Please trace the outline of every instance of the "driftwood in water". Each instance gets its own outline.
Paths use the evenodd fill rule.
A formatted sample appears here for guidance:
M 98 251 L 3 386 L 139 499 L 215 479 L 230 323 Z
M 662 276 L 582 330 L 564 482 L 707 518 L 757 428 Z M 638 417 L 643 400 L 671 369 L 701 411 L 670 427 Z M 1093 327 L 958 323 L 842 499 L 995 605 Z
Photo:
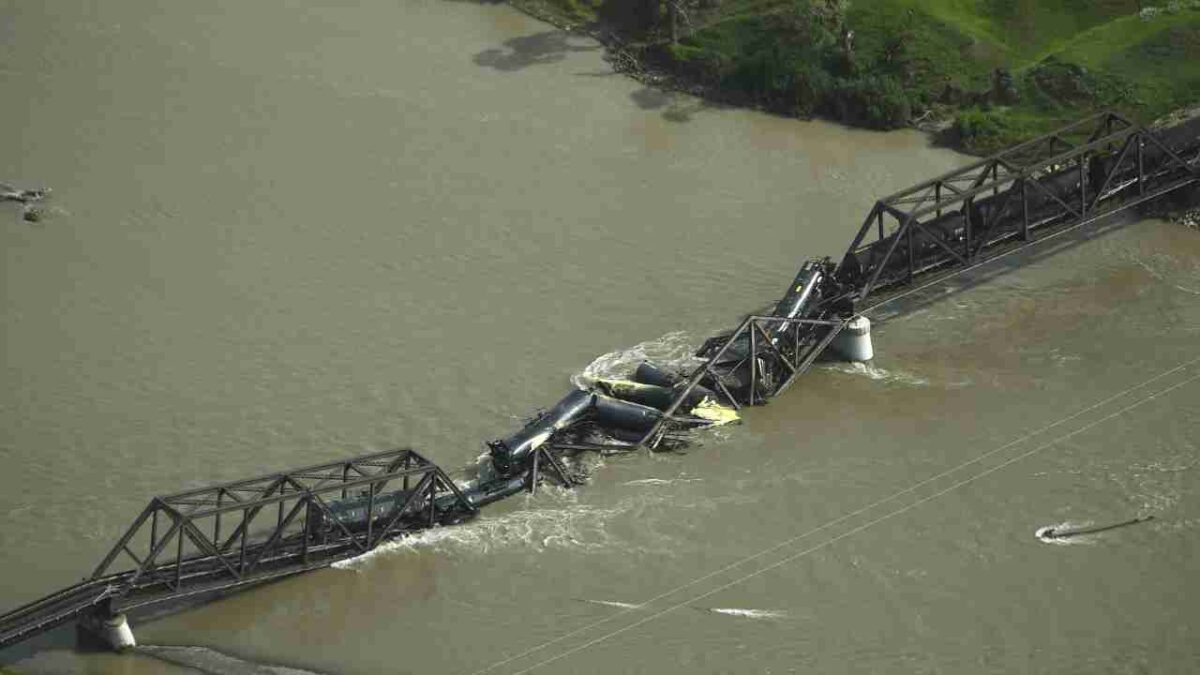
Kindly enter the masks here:
M 1154 520 L 1154 515 L 1149 515 L 1111 524 L 1078 528 L 1059 528 L 1047 527 L 1038 531 L 1037 536 L 1042 539 L 1059 539 L 1088 534 L 1092 534 L 1129 526 Z

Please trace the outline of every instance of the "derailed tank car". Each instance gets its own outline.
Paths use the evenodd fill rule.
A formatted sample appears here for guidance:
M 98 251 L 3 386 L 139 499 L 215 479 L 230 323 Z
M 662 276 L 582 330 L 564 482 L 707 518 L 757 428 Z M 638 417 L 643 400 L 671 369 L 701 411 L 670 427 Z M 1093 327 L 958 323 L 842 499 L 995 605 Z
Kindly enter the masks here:
M 377 493 L 373 498 L 366 490 L 358 496 L 330 502 L 327 513 L 321 510 L 309 511 L 308 526 L 309 537 L 316 541 L 322 541 L 335 531 L 340 531 L 342 527 L 351 532 L 361 532 L 367 530 L 369 525 L 374 529 L 386 527 L 404 507 L 415 491 L 401 489 L 388 492 Z M 445 495 L 434 500 L 432 522 L 443 525 L 459 523 L 470 518 L 471 514 L 465 514 L 458 508 L 455 495 Z M 426 526 L 431 521 L 429 499 L 421 495 L 402 517 L 401 521 L 410 521 L 413 529 Z

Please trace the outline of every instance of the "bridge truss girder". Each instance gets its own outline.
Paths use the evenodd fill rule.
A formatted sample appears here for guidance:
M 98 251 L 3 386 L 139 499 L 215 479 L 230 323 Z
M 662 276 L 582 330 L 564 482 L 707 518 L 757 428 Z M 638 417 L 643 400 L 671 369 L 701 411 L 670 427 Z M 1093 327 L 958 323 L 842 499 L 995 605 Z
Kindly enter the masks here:
M 471 516 L 477 511 L 441 469 L 414 450 L 399 449 L 153 498 L 92 573 L 91 580 L 114 579 L 110 596 L 122 607 L 135 607 L 173 597 L 251 584 L 325 565 L 333 560 L 369 551 L 387 538 L 444 520 Z M 331 503 L 360 495 L 367 500 L 365 514 L 375 514 L 375 497 L 384 494 L 389 483 L 403 494 L 383 517 L 367 517 L 363 528 L 348 527 L 331 511 Z M 110 569 L 120 560 L 131 560 L 135 567 L 114 576 Z M 330 523 L 330 531 L 319 533 L 309 530 L 314 522 Z
M 837 279 L 851 289 L 856 300 L 863 300 L 880 289 L 911 283 L 916 276 L 929 272 L 969 267 L 1039 239 L 1038 234 L 1059 232 L 1154 198 L 1200 180 L 1200 162 L 1182 157 L 1155 133 L 1112 112 L 1104 112 L 876 201 L 834 274 Z

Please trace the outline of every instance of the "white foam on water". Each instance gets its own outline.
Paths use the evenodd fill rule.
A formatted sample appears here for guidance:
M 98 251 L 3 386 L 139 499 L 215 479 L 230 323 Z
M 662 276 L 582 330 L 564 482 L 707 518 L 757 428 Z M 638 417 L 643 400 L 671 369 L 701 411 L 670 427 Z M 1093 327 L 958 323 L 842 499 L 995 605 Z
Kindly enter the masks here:
M 873 363 L 851 362 L 834 362 L 824 366 L 825 368 L 846 374 L 864 376 L 872 380 L 890 382 L 911 386 L 926 386 L 930 384 L 928 380 L 919 376 L 902 372 L 890 371 L 877 366 Z
M 471 488 L 478 484 L 489 481 L 497 477 L 494 465 L 491 460 L 491 454 L 486 451 L 477 456 L 473 464 L 469 464 L 460 471 L 469 478 L 456 482 L 456 486 L 461 490 L 466 490 Z
M 614 506 L 606 508 L 577 503 L 578 492 L 544 485 L 536 497 L 524 496 L 529 507 L 495 516 L 483 516 L 467 523 L 427 529 L 408 536 L 387 542 L 364 554 L 334 563 L 334 569 L 355 571 L 366 568 L 376 557 L 429 552 L 456 555 L 482 556 L 497 550 L 518 548 L 536 551 L 563 550 L 586 552 L 610 551 L 615 548 L 630 548 L 630 542 L 620 539 L 609 531 L 609 522 L 626 514 L 642 511 L 649 503 L 665 503 L 670 497 L 652 492 L 622 500 Z M 672 542 L 664 540 L 654 551 L 669 554 L 674 550 Z
M 1074 535 L 1063 537 L 1051 537 L 1046 535 L 1049 530 L 1059 531 L 1090 527 L 1095 523 L 1080 523 L 1065 521 L 1065 522 L 1039 527 L 1034 533 L 1036 538 L 1043 543 L 1058 545 L 1093 544 L 1096 540 L 1096 536 L 1089 534 Z
M 1157 522 L 1155 526 L 1156 531 L 1163 533 L 1173 533 L 1200 528 L 1200 518 L 1183 519 L 1174 519 Z
M 704 479 L 696 478 L 682 478 L 672 479 L 650 478 L 627 481 L 620 484 L 628 486 L 637 485 L 667 485 L 679 483 L 701 482 Z
M 787 618 L 787 612 L 776 610 L 748 609 L 742 608 L 708 608 L 707 612 L 718 614 L 759 620 Z
M 1191 470 L 1200 467 L 1200 458 L 1194 458 L 1190 456 L 1177 455 L 1170 457 L 1146 461 L 1145 463 L 1134 463 L 1130 467 L 1134 472 L 1157 473 L 1177 473 Z
M 1196 457 L 1197 445 L 1184 439 L 1180 451 L 1120 467 L 1112 466 L 1108 473 L 1108 479 L 1120 486 L 1132 503 L 1137 504 L 1140 512 L 1145 513 L 1169 512 L 1175 509 L 1185 494 L 1180 488 L 1195 477 L 1180 475 L 1194 473 L 1200 464 Z
M 614 351 L 597 357 L 582 372 L 572 376 L 572 381 L 575 386 L 585 390 L 594 379 L 627 379 L 641 362 L 648 361 L 663 368 L 688 369 L 703 363 L 693 355 L 700 345 L 685 331 L 673 331 L 656 339 L 644 342 L 627 349 Z
M 577 598 L 578 601 L 593 604 L 624 609 L 637 609 L 642 607 L 642 604 L 623 602 L 617 601 L 601 600 L 581 598 Z
M 168 646 L 142 645 L 137 648 L 138 653 L 171 663 L 200 671 L 209 675 L 321 675 L 313 671 L 300 669 L 245 660 L 206 647 L 192 646 Z
M 1051 361 L 1057 364 L 1065 364 L 1084 360 L 1082 356 L 1065 352 L 1061 349 L 1056 347 L 1049 351 L 1048 356 Z

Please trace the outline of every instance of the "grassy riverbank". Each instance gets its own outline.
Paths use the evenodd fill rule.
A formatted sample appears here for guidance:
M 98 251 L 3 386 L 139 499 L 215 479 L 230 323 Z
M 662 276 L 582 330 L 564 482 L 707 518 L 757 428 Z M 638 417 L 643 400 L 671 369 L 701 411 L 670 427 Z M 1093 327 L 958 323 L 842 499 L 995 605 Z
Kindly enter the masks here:
M 708 94 L 799 116 L 819 115 L 859 125 L 883 128 L 939 121 L 948 128 L 949 140 L 965 150 L 984 153 L 1056 126 L 1098 108 L 1115 107 L 1148 122 L 1175 109 L 1200 102 L 1200 0 L 796 0 L 679 0 L 674 43 L 665 0 L 513 0 L 514 4 L 534 5 L 572 25 L 604 26 L 644 63 Z

